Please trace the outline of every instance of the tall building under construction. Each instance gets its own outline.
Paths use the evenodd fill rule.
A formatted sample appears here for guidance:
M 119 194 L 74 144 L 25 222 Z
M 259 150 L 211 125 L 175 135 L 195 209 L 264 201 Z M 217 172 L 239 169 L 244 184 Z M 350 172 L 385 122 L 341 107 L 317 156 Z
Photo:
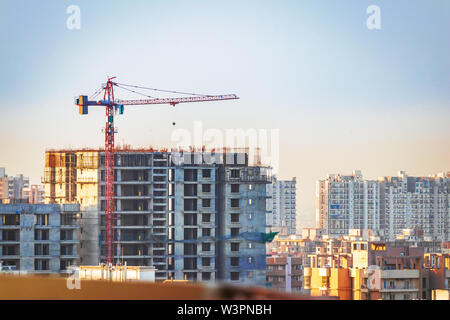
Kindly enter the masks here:
M 271 183 L 270 169 L 266 167 L 249 165 L 248 152 L 224 152 L 219 153 L 200 151 L 191 152 L 144 149 L 120 149 L 115 152 L 115 240 L 114 244 L 115 262 L 135 266 L 154 266 L 156 270 L 156 280 L 181 279 L 204 281 L 224 280 L 239 283 L 265 285 L 266 184 Z M 51 150 L 46 152 L 45 177 L 45 203 L 79 203 L 82 211 L 81 224 L 81 265 L 94 265 L 105 261 L 106 245 L 104 239 L 105 211 L 105 159 L 103 150 Z

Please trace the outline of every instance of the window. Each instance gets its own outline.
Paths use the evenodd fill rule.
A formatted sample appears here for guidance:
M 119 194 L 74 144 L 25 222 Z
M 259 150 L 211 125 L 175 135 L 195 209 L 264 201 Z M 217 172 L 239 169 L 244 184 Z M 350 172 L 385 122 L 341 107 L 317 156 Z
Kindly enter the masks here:
M 202 184 L 202 192 L 205 193 L 210 193 L 211 191 L 211 184 Z
M 231 207 L 234 208 L 239 208 L 239 204 L 240 200 L 239 202 L 240 199 L 231 199 Z
M 241 244 L 237 243 L 234 243 L 234 242 L 230 244 L 230 248 L 232 252 L 238 252 L 239 250 L 239 245 Z
M 184 187 L 184 196 L 197 196 L 197 185 L 195 184 L 185 184 Z
M 253 188 L 252 184 L 249 184 L 248 188 L 249 186 L 249 190 L 252 190 Z
M 202 172 L 202 177 L 205 178 L 211 178 L 211 169 L 203 169 Z
M 185 243 L 184 246 L 184 255 L 196 255 L 197 253 L 197 245 L 195 244 L 189 243 Z
M 184 225 L 191 226 L 197 225 L 197 214 L 184 214 Z M 155 224 L 157 221 L 154 222 L 154 223 Z
M 211 206 L 211 199 L 202 199 L 202 207 L 205 208 L 210 208 Z
M 248 199 L 248 204 L 251 205 L 252 205 L 252 199 Z
M 202 243 L 202 250 L 203 252 L 207 252 L 211 251 L 211 243 Z
M 49 255 L 49 245 L 47 244 L 35 244 L 35 255 L 41 256 L 45 255 Z M 66 247 L 62 246 L 62 249 Z M 65 252 L 64 253 L 65 255 Z
M 191 228 L 185 228 L 184 231 L 184 240 L 192 240 L 197 239 L 197 229 Z
M 248 263 L 251 264 L 252 264 L 253 261 L 253 257 L 248 257 Z
M 211 258 L 207 257 L 203 257 L 205 258 L 202 258 L 202 266 L 205 267 L 209 267 L 211 264 Z
M 239 280 L 239 272 L 230 272 L 230 280 L 237 281 Z
M 188 270 L 192 270 L 197 269 L 197 259 L 195 258 L 184 258 L 184 269 Z
M 240 170 L 238 169 L 232 169 L 231 172 L 231 178 L 239 178 L 240 176 Z
M 231 222 L 234 223 L 239 223 L 239 214 L 231 214 Z
M 197 199 L 184 199 L 184 210 L 187 211 L 196 211 L 197 209 Z
M 35 223 L 36 225 L 40 225 L 44 226 L 49 224 L 48 223 L 49 215 L 47 214 L 37 214 L 39 215 L 35 215 Z
M 184 181 L 197 181 L 197 170 L 195 169 L 184 169 Z
M 203 237 L 207 237 L 211 236 L 211 228 L 202 228 L 202 235 Z
M 202 272 L 202 281 L 207 281 L 211 280 L 211 272 Z
M 237 184 L 231 184 L 231 193 L 239 193 L 239 186 L 241 185 Z
M 34 262 L 35 264 L 35 270 L 49 270 L 49 261 L 47 260 L 37 259 L 36 258 Z
M 35 240 L 48 240 L 49 238 L 49 230 L 35 230 Z M 61 237 L 63 237 L 63 234 L 64 234 L 61 230 Z M 62 238 L 61 240 L 65 240 L 66 239 Z M 69 240 L 71 240 L 70 238 Z
M 231 236 L 238 236 L 239 234 L 239 232 L 240 228 L 230 228 Z
M 207 223 L 211 222 L 211 214 L 207 213 L 203 214 L 202 215 L 202 221 L 203 223 Z
M 230 260 L 230 266 L 233 267 L 239 267 L 239 257 L 231 257 Z

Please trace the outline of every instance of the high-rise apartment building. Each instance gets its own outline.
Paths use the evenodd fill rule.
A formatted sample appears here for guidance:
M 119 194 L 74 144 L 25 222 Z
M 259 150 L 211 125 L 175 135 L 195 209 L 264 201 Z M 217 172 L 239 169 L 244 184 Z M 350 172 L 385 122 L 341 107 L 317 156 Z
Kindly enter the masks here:
M 8 191 L 9 199 L 13 202 L 17 201 L 19 202 L 25 200 L 24 191 L 25 189 L 29 187 L 30 180 L 22 174 L 19 174 L 14 177 L 9 175 L 8 180 Z
M 428 177 L 408 177 L 405 172 L 400 172 L 397 177 L 381 177 L 377 180 L 364 180 L 360 172 L 356 171 L 350 176 L 330 175 L 325 179 L 317 181 L 316 196 L 317 200 L 316 209 L 316 215 L 318 227 L 325 229 L 327 234 L 334 236 L 346 235 L 350 229 L 369 229 L 383 236 L 388 240 L 395 240 L 398 235 L 402 234 L 403 229 L 419 229 L 423 231 L 423 236 L 432 240 L 448 241 L 450 234 L 450 180 L 447 174 L 432 175 Z
M 380 230 L 380 186 L 377 180 L 364 180 L 360 171 L 354 171 L 352 175 L 330 175 L 325 179 L 318 181 L 316 187 L 316 210 L 317 228 L 325 229 L 325 233 L 334 236 L 341 236 L 347 234 L 350 229 L 370 229 L 374 231 Z
M 273 183 L 267 185 L 267 193 L 268 197 L 267 202 L 267 226 L 271 231 L 286 235 L 291 235 L 296 234 L 296 179 L 295 177 L 291 180 L 278 180 L 274 179 Z
M 266 184 L 272 183 L 268 168 L 248 165 L 248 155 L 244 153 L 224 153 L 163 151 L 122 149 L 115 152 L 115 258 L 117 262 L 125 262 L 129 265 L 152 266 L 156 267 L 156 280 L 172 279 L 183 279 L 204 281 L 225 280 L 238 283 L 265 284 L 265 243 L 261 240 L 265 232 L 266 218 Z M 94 265 L 105 260 L 104 223 L 105 192 L 104 165 L 104 152 L 96 150 L 60 150 L 46 152 L 45 183 L 45 202 L 50 203 L 79 203 L 82 211 L 82 233 L 81 264 Z
M 402 233 L 402 229 L 422 229 L 424 235 L 434 240 L 450 240 L 450 181 L 445 174 L 431 175 L 428 177 L 408 177 L 404 171 L 400 171 L 397 177 L 383 177 L 379 178 L 381 189 L 380 205 L 383 213 L 381 222 L 387 238 L 391 240 L 396 238 L 398 234 Z

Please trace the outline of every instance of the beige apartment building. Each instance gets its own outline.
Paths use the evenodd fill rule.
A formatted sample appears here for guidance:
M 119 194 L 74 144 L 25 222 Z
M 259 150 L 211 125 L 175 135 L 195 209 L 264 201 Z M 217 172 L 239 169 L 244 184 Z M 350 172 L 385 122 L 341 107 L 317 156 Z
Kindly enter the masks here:
M 266 271 L 267 285 L 272 288 L 275 289 L 288 292 L 297 292 L 301 291 L 303 286 L 302 281 L 303 276 L 302 265 L 302 259 L 297 257 L 287 256 L 273 256 L 266 259 Z

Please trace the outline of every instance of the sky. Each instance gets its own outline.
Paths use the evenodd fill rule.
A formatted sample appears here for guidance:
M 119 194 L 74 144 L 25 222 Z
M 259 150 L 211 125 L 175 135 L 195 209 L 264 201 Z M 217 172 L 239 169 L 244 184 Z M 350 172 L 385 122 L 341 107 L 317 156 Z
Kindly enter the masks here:
M 9 176 L 21 173 L 30 176 L 32 183 L 38 183 L 43 175 L 45 150 L 51 148 L 99 147 L 103 145 L 104 110 L 93 110 L 86 116 L 79 115 L 73 100 L 76 95 L 94 93 L 108 76 L 117 76 L 117 82 L 159 88 L 207 94 L 235 93 L 241 99 L 221 102 L 179 105 L 175 109 L 164 106 L 130 107 L 117 120 L 116 142 L 136 146 L 172 146 L 171 136 L 176 129 L 193 130 L 194 121 L 201 121 L 204 129 L 279 130 L 279 179 L 297 178 L 297 200 L 299 227 L 313 226 L 315 222 L 315 182 L 330 173 L 348 173 L 360 169 L 366 178 L 391 175 L 405 169 L 410 175 L 424 175 L 450 170 L 450 4 L 449 0 L 417 1 L 347 0 L 259 1 L 49 1 L 0 1 L 0 167 L 5 167 Z M 369 30 L 366 25 L 368 5 L 380 7 L 381 30 Z M 79 29 L 67 29 L 67 7 L 77 5 L 81 12 Z

